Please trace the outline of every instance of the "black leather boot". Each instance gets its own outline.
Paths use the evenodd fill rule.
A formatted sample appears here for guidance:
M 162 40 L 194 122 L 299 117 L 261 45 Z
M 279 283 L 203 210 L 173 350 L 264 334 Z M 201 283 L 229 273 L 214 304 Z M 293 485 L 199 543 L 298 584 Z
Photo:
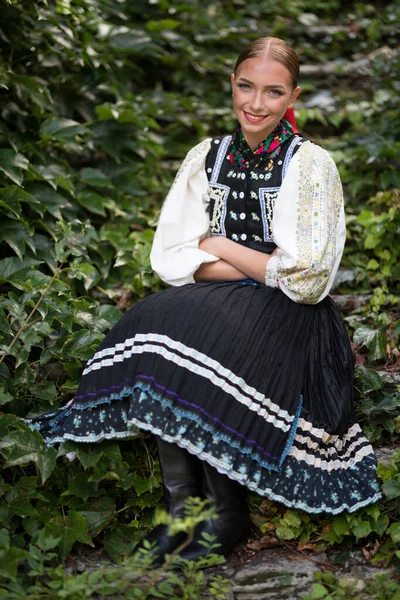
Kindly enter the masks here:
M 167 509 L 170 515 L 176 518 L 183 516 L 184 502 L 189 496 L 201 496 L 201 461 L 175 444 L 167 443 L 157 437 L 157 443 Z M 135 552 L 142 547 L 145 540 L 156 544 L 153 563 L 155 566 L 164 563 L 165 555 L 171 553 L 187 538 L 187 534 L 183 532 L 172 536 L 168 536 L 168 525 L 158 525 L 140 542 L 139 546 L 135 548 Z
M 205 533 L 216 536 L 215 543 L 221 544 L 216 548 L 211 550 L 212 553 L 227 555 L 235 544 L 248 528 L 250 524 L 250 519 L 246 503 L 247 488 L 220 473 L 206 462 L 202 461 L 204 492 L 216 510 L 217 517 L 206 521 L 200 524 L 195 533 L 194 540 L 180 554 L 181 558 L 188 560 L 197 560 L 207 555 L 209 550 L 199 542 L 204 539 L 201 534 Z

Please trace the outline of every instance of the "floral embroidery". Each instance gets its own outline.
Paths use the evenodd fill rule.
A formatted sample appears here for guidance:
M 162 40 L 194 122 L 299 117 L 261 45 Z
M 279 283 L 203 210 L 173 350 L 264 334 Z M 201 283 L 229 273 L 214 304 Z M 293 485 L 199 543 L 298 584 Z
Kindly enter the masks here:
M 210 198 L 213 202 L 212 207 L 212 213 L 210 221 L 210 228 L 211 234 L 220 234 L 225 235 L 225 229 L 224 224 L 226 212 L 226 199 L 229 193 L 229 188 L 219 184 L 210 184 L 208 192 Z
M 342 207 L 342 189 L 339 176 L 335 164 L 327 151 L 307 141 L 300 149 L 301 154 L 298 187 L 296 240 L 297 244 L 297 258 L 296 263 L 286 267 L 268 263 L 265 284 L 275 286 L 277 282 L 289 289 L 295 296 L 295 301 L 307 304 L 313 304 L 317 303 L 327 286 L 332 269 L 336 259 L 336 230 Z M 327 180 L 326 185 L 323 178 Z
M 274 205 L 279 193 L 279 188 L 260 188 L 259 193 L 263 225 L 264 241 L 274 241 L 272 228 L 273 214 Z
M 262 169 L 268 172 L 272 170 L 275 160 L 280 153 L 283 142 L 290 138 L 293 134 L 293 128 L 286 120 L 282 120 L 271 134 L 262 142 L 258 145 L 256 149 L 252 152 L 245 139 L 240 126 L 236 130 L 231 143 L 228 155 L 231 166 L 241 169 L 249 169 L 251 164 L 252 168 Z

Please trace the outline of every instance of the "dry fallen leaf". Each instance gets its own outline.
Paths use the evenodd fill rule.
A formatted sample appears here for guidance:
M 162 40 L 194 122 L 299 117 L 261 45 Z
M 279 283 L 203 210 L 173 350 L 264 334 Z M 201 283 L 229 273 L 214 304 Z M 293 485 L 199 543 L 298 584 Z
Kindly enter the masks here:
M 371 542 L 361 549 L 366 560 L 369 560 L 375 556 L 379 549 L 380 545 L 379 541 L 378 540 L 374 543 Z
M 257 551 L 267 548 L 271 548 L 283 545 L 275 536 L 269 535 L 264 535 L 262 538 L 252 541 L 246 544 L 246 549 L 250 550 Z
M 131 291 L 127 290 L 124 290 L 116 306 L 119 310 L 126 310 L 131 307 L 132 303 L 132 299 L 133 295 Z
M 306 551 L 316 551 L 316 544 L 315 544 L 308 542 L 300 542 L 297 547 L 297 549 L 299 552 Z

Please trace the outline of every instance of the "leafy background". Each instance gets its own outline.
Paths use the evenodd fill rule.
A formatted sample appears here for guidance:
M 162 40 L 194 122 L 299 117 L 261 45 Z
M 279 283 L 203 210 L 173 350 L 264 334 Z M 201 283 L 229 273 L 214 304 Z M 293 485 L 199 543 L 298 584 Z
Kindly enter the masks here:
M 0 598 L 85 598 L 105 591 L 106 583 L 67 577 L 61 567 L 72 554 L 102 550 L 115 562 L 122 562 L 149 526 L 161 498 L 160 476 L 151 438 L 139 435 L 135 440 L 80 447 L 68 442 L 59 449 L 45 448 L 40 435 L 22 426 L 20 417 L 51 411 L 72 397 L 84 364 L 108 330 L 135 301 L 163 287 L 149 266 L 149 252 L 161 203 L 186 150 L 203 138 L 233 129 L 229 78 L 238 50 L 261 35 L 281 36 L 299 50 L 303 71 L 296 118 L 303 134 L 332 151 L 344 183 L 349 237 L 334 293 L 348 324 L 357 363 L 357 410 L 360 421 L 376 448 L 384 444 L 396 449 L 400 435 L 399 349 L 400 201 L 399 17 L 398 2 L 359 3 L 355 2 L 290 0 L 284 3 L 251 1 L 143 0 L 128 2 L 113 0 L 2 0 L 0 31 L 0 255 L 0 463 Z M 400 557 L 400 453 L 394 453 L 391 463 L 379 465 L 385 498 L 380 503 L 354 514 L 319 519 L 251 497 L 255 537 L 272 534 L 293 544 L 310 543 L 315 548 L 346 554 L 357 543 L 369 561 L 397 569 Z M 329 597 L 333 583 L 326 581 L 314 589 L 315 597 Z M 384 599 L 383 582 L 372 593 Z M 67 453 L 77 451 L 77 461 L 68 461 Z

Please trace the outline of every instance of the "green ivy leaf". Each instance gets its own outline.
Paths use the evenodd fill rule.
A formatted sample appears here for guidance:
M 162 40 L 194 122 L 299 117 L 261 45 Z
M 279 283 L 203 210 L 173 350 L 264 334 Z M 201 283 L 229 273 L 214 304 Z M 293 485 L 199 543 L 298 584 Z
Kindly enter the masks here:
M 68 556 L 73 546 L 76 541 L 92 546 L 94 545 L 88 531 L 88 526 L 85 518 L 77 512 L 71 510 L 65 518 L 57 517 L 50 520 L 45 526 L 45 535 L 51 535 L 55 540 L 58 536 L 60 539 L 59 545 L 61 557 L 63 560 Z
M 173 30 L 181 26 L 182 24 L 181 22 L 173 19 L 163 19 L 158 21 L 153 20 L 149 20 L 146 24 L 146 29 L 150 32 L 158 32 L 166 30 Z
M 391 480 L 387 481 L 383 484 L 382 489 L 388 499 L 391 499 L 396 498 L 400 496 L 400 482 L 396 480 Z
M 377 533 L 378 533 L 379 536 L 383 536 L 388 526 L 390 521 L 388 516 L 384 514 L 383 514 L 379 516 L 379 517 L 372 525 L 372 530 Z
M 86 134 L 89 132 L 88 128 L 73 120 L 55 117 L 51 117 L 43 122 L 40 128 L 40 135 L 45 138 L 49 138 L 66 141 L 74 141 L 77 136 Z
M 72 265 L 69 271 L 69 277 L 78 279 L 83 280 L 84 284 L 86 290 L 88 290 L 99 281 L 100 275 L 96 268 L 92 265 L 86 262 L 80 262 Z
M 81 445 L 77 447 L 76 452 L 78 458 L 82 465 L 86 469 L 96 464 L 97 464 L 103 455 L 102 444 L 97 444 L 95 445 Z
M 38 456 L 37 462 L 41 477 L 42 484 L 44 484 L 51 474 L 55 466 L 57 458 L 57 452 L 54 448 L 50 447 L 46 449 L 46 451 Z
M 139 537 L 135 530 L 126 525 L 120 524 L 105 534 L 104 545 L 105 549 L 112 559 L 118 562 L 123 557 L 131 554 L 136 542 L 139 538 Z
M 342 515 L 334 517 L 332 525 L 334 531 L 337 535 L 341 537 L 349 534 L 350 532 L 350 525 L 348 520 L 345 515 Z
M 147 492 L 152 491 L 154 487 L 158 487 L 159 483 L 158 478 L 154 477 L 149 477 L 145 478 L 141 477 L 138 473 L 129 473 L 128 477 L 131 476 L 133 486 L 136 492 L 139 496 Z M 124 482 L 123 485 L 124 487 Z
M 77 199 L 80 204 L 87 210 L 92 213 L 100 215 L 105 217 L 107 213 L 105 209 L 108 203 L 108 199 L 90 190 L 86 190 L 78 194 Z
M 32 236 L 33 231 L 30 229 L 24 221 L 20 220 L 21 221 L 7 221 L 2 224 L 0 231 L 0 241 L 4 240 L 15 252 L 20 260 L 23 260 L 25 251 L 25 247 L 28 241 Z M 35 247 L 30 243 L 29 245 L 35 254 Z
M 380 390 L 383 386 L 383 382 L 381 376 L 375 371 L 366 367 L 358 366 L 356 369 L 356 373 L 357 377 L 361 380 L 363 391 L 366 394 Z
M 102 492 L 98 490 L 98 482 L 89 481 L 86 473 L 82 472 L 76 474 L 72 479 L 69 484 L 68 489 L 61 494 L 62 496 L 66 496 L 70 495 L 79 497 L 86 501 L 90 497 L 95 497 L 101 494 Z
M 41 205 L 54 217 L 59 220 L 63 220 L 63 211 L 68 208 L 73 207 L 66 197 L 56 191 L 48 185 L 40 183 L 36 183 L 28 186 L 28 189 L 31 194 L 40 199 Z
M 0 386 L 0 405 L 4 405 L 10 402 L 14 399 L 13 395 L 6 391 L 5 390 L 4 385 Z
M 102 304 L 99 308 L 98 313 L 101 318 L 105 320 L 110 328 L 118 322 L 121 318 L 123 313 L 119 309 L 112 305 Z
M 280 525 L 276 527 L 276 533 L 279 538 L 286 540 L 290 540 L 295 538 L 296 537 L 296 533 L 292 528 Z
M 79 513 L 84 516 L 87 521 L 90 535 L 94 537 L 98 535 L 114 518 L 116 507 L 113 499 L 106 497 L 97 498 L 89 500 L 82 509 L 79 509 Z
M 297 513 L 293 511 L 286 511 L 282 519 L 284 523 L 290 527 L 299 528 L 301 525 L 301 519 Z
M 392 540 L 395 544 L 400 544 L 400 524 L 399 522 L 395 522 L 388 528 L 388 532 L 391 536 Z
M 59 187 L 63 188 L 68 192 L 74 195 L 75 191 L 74 185 L 71 179 L 71 175 L 59 164 L 52 164 L 50 165 L 38 165 L 35 167 L 36 173 L 40 179 L 44 180 L 48 184 L 55 190 Z
M 353 340 L 356 345 L 365 345 L 371 352 L 369 357 L 373 360 L 378 360 L 386 356 L 386 338 L 384 334 L 378 330 L 372 329 L 366 326 L 362 326 L 357 328 L 353 336 Z
M 53 382 L 43 382 L 38 388 L 35 393 L 36 397 L 46 401 L 51 405 L 53 405 L 55 400 L 57 396 L 57 388 Z
M 324 598 L 329 594 L 329 590 L 323 585 L 318 583 L 316 583 L 312 585 L 312 591 L 310 597 L 312 600 L 316 600 Z
M 363 521 L 361 520 L 356 522 L 356 524 L 351 527 L 351 531 L 355 536 L 357 541 L 361 538 L 367 537 L 372 531 L 372 529 L 371 524 L 367 521 Z
M 12 517 L 16 515 L 23 518 L 30 517 L 38 517 L 38 510 L 32 506 L 30 499 L 26 498 L 21 498 L 10 502 L 9 507 L 9 516 Z
M 57 536 L 55 537 L 46 531 L 46 529 L 42 529 L 37 539 L 36 543 L 39 548 L 45 552 L 47 552 L 57 547 L 61 540 L 61 536 Z
M 16 581 L 17 571 L 18 565 L 28 557 L 29 553 L 21 549 L 15 547 L 11 547 L 11 548 L 5 551 L 0 551 L 0 574 L 2 577 Z
M 370 259 L 367 264 L 366 269 L 369 270 L 374 270 L 374 271 L 378 270 L 380 266 L 378 261 L 375 259 Z
M 41 261 L 29 258 L 25 258 L 22 260 L 16 257 L 11 257 L 0 260 L 0 283 L 8 282 L 12 282 L 23 278 L 28 270 L 37 265 L 42 263 Z
M 21 185 L 23 180 L 23 175 L 22 171 L 28 169 L 29 162 L 22 154 L 16 153 L 10 149 L 0 149 L 0 170 L 10 179 L 17 185 Z
M 94 187 L 101 188 L 114 188 L 113 184 L 107 175 L 99 169 L 91 168 L 85 168 L 80 171 L 79 175 L 82 182 Z
M 8 550 L 10 547 L 10 536 L 9 531 L 3 528 L 1 529 L 0 530 L 0 549 L 4 550 L 2 549 Z
M 63 351 L 67 352 L 69 356 L 72 356 L 84 360 L 88 360 L 93 353 L 95 347 L 97 347 L 103 337 L 96 333 L 83 329 L 72 334 L 63 347 Z
M 30 431 L 27 427 L 24 431 L 14 431 L 5 436 L 0 442 L 0 452 L 5 458 L 5 466 L 25 465 L 32 461 L 37 463 L 38 457 L 44 449 L 44 443 L 39 433 Z

